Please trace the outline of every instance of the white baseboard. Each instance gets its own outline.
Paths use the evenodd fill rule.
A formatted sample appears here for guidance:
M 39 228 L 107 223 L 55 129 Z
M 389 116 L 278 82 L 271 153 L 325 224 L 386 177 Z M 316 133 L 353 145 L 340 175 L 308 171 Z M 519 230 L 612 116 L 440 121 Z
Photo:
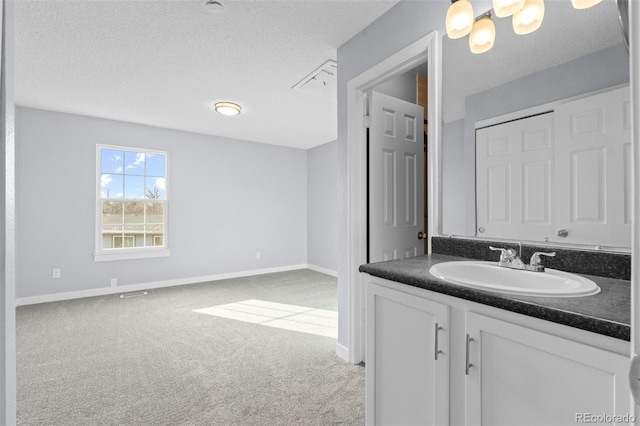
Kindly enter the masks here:
M 340 357 L 342 359 L 347 362 L 351 362 L 349 360 L 349 352 L 348 348 L 343 345 L 339 343 L 336 343 L 336 355 Z
M 335 277 L 338 275 L 337 271 L 310 264 L 307 264 L 307 268 L 321 273 Z
M 167 287 L 200 283 L 204 282 L 258 275 L 302 269 L 314 269 L 305 264 L 293 265 L 236 272 L 211 275 L 168 280 L 151 282 L 112 287 L 108 287 L 43 295 L 17 298 L 16 301 L 16 306 L 21 306 L 66 300 L 131 292 Z

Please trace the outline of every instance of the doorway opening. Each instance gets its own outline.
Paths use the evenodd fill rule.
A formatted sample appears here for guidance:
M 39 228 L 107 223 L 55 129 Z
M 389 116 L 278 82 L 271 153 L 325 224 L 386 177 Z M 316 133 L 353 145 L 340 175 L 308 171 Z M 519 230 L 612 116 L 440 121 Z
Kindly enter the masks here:
M 392 77 L 368 91 L 366 101 L 368 120 L 365 124 L 367 145 L 367 263 L 418 256 L 428 252 L 427 223 L 428 177 L 427 173 L 428 107 L 428 67 L 426 61 L 411 69 Z
M 439 234 L 441 195 L 436 183 L 441 172 L 439 163 L 440 139 L 440 83 L 441 79 L 440 38 L 438 32 L 434 31 L 420 39 L 349 81 L 347 85 L 348 133 L 348 175 L 349 185 L 348 216 L 348 243 L 349 329 L 348 360 L 355 364 L 364 360 L 365 335 L 364 330 L 364 320 L 365 294 L 358 267 L 367 261 L 368 248 L 367 177 L 367 143 L 365 122 L 367 115 L 367 95 L 375 88 L 395 77 L 426 63 L 428 97 L 427 101 L 428 139 L 428 167 L 426 209 L 428 213 L 427 224 L 425 231 L 429 236 Z M 427 239 L 427 253 L 431 250 Z

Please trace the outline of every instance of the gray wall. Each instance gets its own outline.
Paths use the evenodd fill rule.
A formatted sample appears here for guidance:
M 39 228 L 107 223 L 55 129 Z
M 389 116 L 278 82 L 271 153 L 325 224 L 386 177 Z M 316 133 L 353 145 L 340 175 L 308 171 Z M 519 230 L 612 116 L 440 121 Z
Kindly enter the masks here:
M 307 151 L 67 114 L 17 107 L 16 135 L 17 153 L 17 214 L 18 256 L 17 297 L 23 297 L 109 287 L 111 278 L 118 278 L 118 285 L 144 283 L 303 264 L 307 264 Z M 96 144 L 109 144 L 129 147 L 163 150 L 168 152 L 169 227 L 168 234 L 171 256 L 161 258 L 99 262 L 93 262 L 96 183 Z M 61 268 L 61 279 L 52 279 L 52 268 Z M 256 260 L 256 252 L 261 252 L 261 260 Z
M 442 233 L 445 235 L 449 234 L 458 235 L 464 230 L 467 218 L 467 213 L 460 206 L 466 192 L 465 181 L 466 175 L 464 171 L 465 164 L 464 137 L 464 120 L 462 119 L 446 124 L 442 130 L 442 213 Z
M 348 187 L 347 82 L 415 41 L 438 29 L 443 35 L 446 12 L 450 2 L 442 1 L 401 1 L 377 20 L 339 48 L 337 54 L 340 71 L 338 75 L 338 232 L 338 288 L 339 330 L 338 345 L 349 349 L 349 305 L 348 224 L 348 213 L 349 191 Z
M 485 119 L 610 87 L 629 82 L 629 59 L 624 45 L 620 44 L 579 58 L 467 97 L 465 103 L 464 131 L 461 136 L 459 130 L 459 121 L 443 125 L 443 172 L 444 188 L 455 187 L 454 191 L 443 191 L 443 217 L 453 217 L 465 211 L 464 223 L 456 219 L 442 232 L 460 235 L 475 235 L 475 123 Z M 465 156 L 462 162 L 457 158 L 448 158 L 449 155 L 461 155 Z M 454 171 L 449 168 L 455 165 L 459 166 Z M 460 182 L 460 176 L 464 176 L 464 181 Z M 456 149 L 446 149 L 458 145 Z M 456 129 L 448 129 L 451 125 Z
M 308 185 L 307 217 L 308 225 L 307 238 L 308 242 L 307 251 L 307 264 L 325 269 L 337 274 L 337 205 L 337 168 L 336 164 L 337 154 L 337 142 L 333 141 L 311 149 L 307 151 Z
M 417 72 L 409 71 L 390 79 L 387 81 L 375 87 L 375 91 L 399 99 L 412 103 L 416 103 L 417 101 L 416 97 L 417 91 Z

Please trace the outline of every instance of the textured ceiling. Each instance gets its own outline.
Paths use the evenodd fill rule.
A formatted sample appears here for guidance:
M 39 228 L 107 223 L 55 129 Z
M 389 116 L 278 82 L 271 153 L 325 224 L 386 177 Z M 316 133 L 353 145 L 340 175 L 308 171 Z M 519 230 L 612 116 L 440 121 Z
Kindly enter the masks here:
M 545 0 L 545 16 L 539 30 L 527 35 L 516 35 L 513 31 L 510 18 L 492 18 L 496 27 L 496 38 L 493 48 L 487 53 L 477 55 L 469 52 L 468 37 L 452 40 L 445 35 L 443 39 L 443 122 L 450 122 L 464 117 L 464 100 L 468 96 L 553 66 L 561 64 L 585 55 L 623 42 L 615 0 L 604 0 L 599 4 L 589 9 L 579 10 L 574 9 L 569 0 Z M 475 10 L 476 16 L 484 11 Z
M 308 148 L 337 139 L 336 99 L 334 94 L 328 96 L 311 91 L 291 89 L 295 84 L 329 59 L 336 59 L 336 49 L 393 6 L 397 1 L 352 0 L 348 1 L 304 0 L 273 1 L 219 0 L 225 8 L 214 14 L 205 7 L 206 0 L 119 0 L 17 0 L 16 31 L 15 99 L 17 105 L 98 117 L 285 146 Z M 212 112 L 213 104 L 221 99 L 240 103 L 244 109 L 240 116 L 228 118 Z

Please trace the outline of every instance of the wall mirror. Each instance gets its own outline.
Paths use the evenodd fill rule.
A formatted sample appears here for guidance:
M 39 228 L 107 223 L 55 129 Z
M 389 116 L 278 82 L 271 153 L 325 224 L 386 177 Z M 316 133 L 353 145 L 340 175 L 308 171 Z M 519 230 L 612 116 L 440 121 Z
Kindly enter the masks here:
M 443 70 L 442 97 L 442 219 L 440 228 L 443 235 L 497 239 L 489 235 L 483 235 L 484 227 L 478 226 L 477 199 L 486 195 L 477 194 L 476 129 L 522 118 L 526 115 L 539 115 L 561 104 L 615 88 L 628 92 L 629 72 L 629 58 L 623 35 L 618 6 L 614 0 L 605 0 L 590 9 L 577 10 L 567 1 L 545 1 L 545 16 L 541 27 L 531 34 L 517 35 L 513 32 L 511 18 L 492 18 L 496 28 L 496 38 L 492 50 L 482 54 L 474 54 L 469 51 L 468 37 L 452 40 L 445 34 L 442 41 Z M 584 232 L 576 239 L 557 237 L 559 227 L 554 222 L 549 232 L 530 228 L 521 235 L 514 235 L 513 239 L 542 243 L 587 246 L 615 250 L 628 249 L 629 243 L 609 243 L 591 232 Z M 553 200 L 566 198 L 566 188 L 560 178 L 547 182 L 552 206 L 548 208 L 553 221 Z M 607 206 L 613 206 L 619 196 L 597 193 Z M 551 168 L 565 160 L 557 160 L 552 151 L 549 164 Z M 583 122 L 591 126 L 595 120 L 586 116 Z M 476 10 L 474 14 L 479 15 L 487 10 Z M 627 208 L 622 204 L 613 209 Z M 570 230 L 572 237 L 578 233 Z M 629 120 L 626 116 L 617 120 Z M 623 111 L 616 115 L 629 114 Z M 508 234 L 501 239 L 510 239 Z

